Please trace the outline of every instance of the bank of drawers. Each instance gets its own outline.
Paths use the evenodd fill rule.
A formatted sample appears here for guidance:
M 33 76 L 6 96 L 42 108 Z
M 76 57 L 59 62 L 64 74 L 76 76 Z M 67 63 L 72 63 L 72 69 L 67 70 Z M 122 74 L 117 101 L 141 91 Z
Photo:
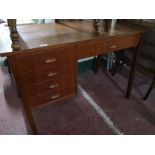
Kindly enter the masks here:
M 101 54 L 108 52 L 115 51 L 131 47 L 137 46 L 140 38 L 140 35 L 138 34 L 134 34 L 136 35 L 126 36 L 122 36 L 116 37 L 114 36 L 105 38 L 100 40 L 96 42 L 84 44 L 78 46 L 78 59 L 84 58 Z
M 22 88 L 23 94 L 26 100 L 31 106 L 35 106 L 44 104 L 48 102 L 60 99 L 63 97 L 68 96 L 75 94 L 76 84 L 75 85 L 76 73 L 76 59 L 75 50 L 74 46 L 68 46 L 70 47 L 49 50 L 50 49 L 38 52 L 25 54 L 20 55 L 16 56 L 16 62 L 18 69 L 20 77 L 20 83 Z

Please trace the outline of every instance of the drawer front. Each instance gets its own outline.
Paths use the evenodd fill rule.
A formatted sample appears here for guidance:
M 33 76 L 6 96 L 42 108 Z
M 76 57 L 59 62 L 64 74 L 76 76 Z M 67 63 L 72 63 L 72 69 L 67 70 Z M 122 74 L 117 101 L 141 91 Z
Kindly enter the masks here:
M 105 39 L 104 40 L 97 42 L 97 46 L 96 50 L 93 51 L 93 56 L 102 54 L 108 51 L 109 49 L 108 50 L 109 45 L 107 44 L 109 44 L 109 40 Z
M 38 53 L 24 54 L 16 56 L 16 60 L 18 68 L 21 73 L 28 72 L 36 70 L 47 67 L 54 66 L 56 67 L 57 65 L 62 63 L 71 62 L 75 61 L 75 48 L 73 47 L 65 47 L 67 48 L 51 49 L 42 51 L 38 51 Z
M 96 51 L 97 45 L 96 47 L 96 43 L 91 43 L 93 44 L 79 45 L 78 48 L 78 59 L 80 59 L 93 56 L 93 52 Z
M 71 77 L 73 76 L 69 77 L 63 77 L 50 80 L 51 81 L 42 82 L 38 84 L 33 85 L 25 87 L 24 88 L 24 93 L 26 97 L 31 97 L 46 93 L 47 92 L 56 91 L 56 92 L 62 89 L 67 87 L 74 86 L 75 84 L 75 77 Z
M 118 38 L 114 37 L 110 37 L 112 38 L 108 38 L 107 42 L 106 47 L 107 52 L 117 51 L 117 50 L 121 49 L 121 47 L 123 43 L 124 39 L 122 40 L 123 39 L 116 37 Z
M 123 43 L 122 46 L 121 46 L 122 48 L 130 48 L 130 47 L 135 47 L 138 46 L 138 44 L 141 36 L 140 34 L 137 34 L 137 35 L 132 35 L 132 36 L 124 37 L 124 38 L 123 37 L 121 38 L 120 42 L 122 41 Z M 123 40 L 123 41 L 122 40 Z
M 45 68 L 35 71 L 31 72 L 29 72 L 21 74 L 21 82 L 23 86 L 27 86 L 39 83 L 40 82 L 44 82 L 57 78 L 64 77 L 69 75 L 73 77 L 75 76 L 75 66 L 76 64 L 72 62 L 68 63 L 67 63 L 63 65 L 60 65 L 56 68 L 53 67 Z
M 56 52 L 55 50 L 51 50 L 50 52 L 48 51 L 44 51 L 47 53 L 31 54 L 27 54 L 16 56 L 16 60 L 18 68 L 21 73 L 23 72 L 23 73 L 25 72 L 34 71 L 34 70 L 42 68 L 52 66 L 50 65 L 55 66 L 57 66 L 57 61 L 58 61 L 57 59 Z
M 113 37 L 102 40 L 96 43 L 95 50 L 92 51 L 92 54 L 93 56 L 103 54 L 109 52 L 115 51 L 128 48 L 137 46 L 140 38 L 140 35 L 139 34 L 135 34 L 137 35 L 125 36 Z
M 108 52 L 113 51 L 115 51 L 128 48 L 137 46 L 139 42 L 140 36 L 138 33 L 137 35 L 125 36 L 123 36 L 111 38 L 111 41 L 110 39 L 108 45 L 107 43 L 108 47 L 106 48 L 108 48 Z
M 46 93 L 39 96 L 34 97 L 32 98 L 28 98 L 27 101 L 28 102 L 30 106 L 34 107 L 35 106 L 41 105 L 51 102 L 61 99 L 61 98 L 73 95 L 75 95 L 75 86 L 71 86 L 71 87 L 64 88 L 60 90 L 55 91 Z

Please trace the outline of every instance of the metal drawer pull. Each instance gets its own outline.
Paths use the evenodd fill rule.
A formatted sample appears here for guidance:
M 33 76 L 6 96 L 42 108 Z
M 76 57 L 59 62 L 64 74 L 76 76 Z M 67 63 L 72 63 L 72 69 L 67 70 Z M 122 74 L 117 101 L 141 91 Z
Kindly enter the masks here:
M 50 89 L 58 87 L 59 84 L 53 84 L 49 86 Z
M 115 45 L 108 47 L 112 49 L 118 47 Z
M 44 62 L 46 63 L 51 63 L 56 61 L 56 58 L 52 59 L 49 59 Z
M 52 72 L 54 73 L 50 73 L 49 72 L 48 77 L 51 77 L 57 75 L 57 72 Z
M 55 99 L 61 96 L 59 95 L 61 94 L 56 94 L 52 96 L 51 95 L 51 99 Z

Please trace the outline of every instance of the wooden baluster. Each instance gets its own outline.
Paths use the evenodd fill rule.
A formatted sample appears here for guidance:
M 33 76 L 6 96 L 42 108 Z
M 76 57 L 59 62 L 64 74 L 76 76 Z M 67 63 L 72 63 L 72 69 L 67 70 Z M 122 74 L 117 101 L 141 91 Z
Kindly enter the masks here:
M 10 36 L 12 41 L 12 45 L 11 46 L 14 51 L 17 50 L 21 49 L 20 48 L 19 41 L 19 36 L 16 26 L 16 19 L 8 19 L 7 22 L 8 22 L 8 26 L 10 30 Z
M 104 23 L 103 21 L 104 25 L 104 31 L 107 32 L 108 32 L 111 24 L 111 21 L 113 20 L 109 19 L 104 19 Z

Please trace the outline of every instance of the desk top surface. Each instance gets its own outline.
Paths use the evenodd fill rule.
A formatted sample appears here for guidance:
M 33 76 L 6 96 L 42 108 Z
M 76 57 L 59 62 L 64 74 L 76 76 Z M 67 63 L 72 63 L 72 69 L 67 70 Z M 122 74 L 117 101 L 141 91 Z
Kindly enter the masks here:
M 62 46 L 68 44 L 73 44 L 79 42 L 101 38 L 114 36 L 123 35 L 130 35 L 145 32 L 144 28 L 139 27 L 135 26 L 129 26 L 120 24 L 112 25 L 108 33 L 102 32 L 100 34 L 96 34 L 92 23 L 91 22 L 83 21 L 66 21 L 65 23 L 61 23 L 59 24 L 55 23 L 51 24 L 37 24 L 27 25 L 17 26 L 18 31 L 20 36 L 19 43 L 20 41 L 20 51 L 14 51 L 12 52 L 11 46 L 10 33 L 8 27 L 4 27 L 3 25 L 0 25 L 0 55 L 5 56 L 3 55 L 8 55 L 19 52 L 31 49 L 43 48 L 47 47 L 56 46 Z
M 144 29 L 147 29 L 134 24 L 133 25 L 125 24 L 116 24 L 116 23 L 112 25 L 111 26 L 109 29 L 108 33 L 104 32 L 103 29 L 104 29 L 103 27 L 100 31 L 100 35 L 126 35 L 134 33 L 138 33 L 142 31 L 144 31 Z M 92 22 L 91 21 L 87 21 L 71 20 L 60 20 L 60 22 L 59 23 L 68 27 L 78 30 L 82 32 L 93 33 L 95 33 L 95 30 Z

